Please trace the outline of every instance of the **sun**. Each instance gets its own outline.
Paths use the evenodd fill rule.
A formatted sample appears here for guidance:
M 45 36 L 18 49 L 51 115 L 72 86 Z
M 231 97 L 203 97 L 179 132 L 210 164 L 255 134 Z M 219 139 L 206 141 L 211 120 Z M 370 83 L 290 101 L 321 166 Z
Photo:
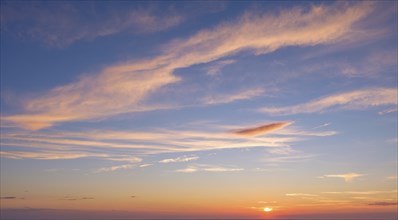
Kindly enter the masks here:
M 265 210 L 263 211 L 267 212 L 271 212 L 273 209 L 269 207 L 267 207 L 263 209 Z

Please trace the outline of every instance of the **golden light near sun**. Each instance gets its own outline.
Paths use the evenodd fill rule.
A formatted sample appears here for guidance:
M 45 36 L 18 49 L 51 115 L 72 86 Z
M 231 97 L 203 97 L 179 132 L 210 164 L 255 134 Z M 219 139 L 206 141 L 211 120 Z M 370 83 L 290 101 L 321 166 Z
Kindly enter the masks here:
M 265 210 L 263 211 L 267 212 L 271 212 L 273 209 L 269 207 L 267 207 L 263 209 Z

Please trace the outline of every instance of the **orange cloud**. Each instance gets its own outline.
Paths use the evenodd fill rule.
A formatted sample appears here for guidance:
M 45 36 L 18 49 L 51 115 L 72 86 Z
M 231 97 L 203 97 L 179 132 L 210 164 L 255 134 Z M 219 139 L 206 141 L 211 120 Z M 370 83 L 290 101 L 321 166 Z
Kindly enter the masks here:
M 278 123 L 273 123 L 264 125 L 257 127 L 249 128 L 233 131 L 233 133 L 240 135 L 249 136 L 253 136 L 262 135 L 278 130 L 283 128 L 293 123 L 291 122 L 276 122 Z

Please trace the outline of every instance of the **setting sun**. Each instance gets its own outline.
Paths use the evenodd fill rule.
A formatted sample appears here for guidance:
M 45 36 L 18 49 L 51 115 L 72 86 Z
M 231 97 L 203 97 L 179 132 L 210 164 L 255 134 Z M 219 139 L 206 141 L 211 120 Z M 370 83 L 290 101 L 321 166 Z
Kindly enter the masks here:
M 270 212 L 274 209 L 267 207 L 263 209 L 265 210 L 263 211 L 268 212 Z

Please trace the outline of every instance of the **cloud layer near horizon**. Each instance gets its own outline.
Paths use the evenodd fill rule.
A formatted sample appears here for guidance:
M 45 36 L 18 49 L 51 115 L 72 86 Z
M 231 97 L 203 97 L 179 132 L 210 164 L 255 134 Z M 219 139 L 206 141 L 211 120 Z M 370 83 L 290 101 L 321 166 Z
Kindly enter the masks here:
M 95 75 L 86 75 L 76 82 L 57 87 L 39 97 L 30 100 L 24 103 L 25 114 L 2 116 L 2 121 L 15 124 L 26 129 L 36 130 L 52 126 L 56 123 L 104 118 L 108 118 L 123 113 L 147 111 L 174 107 L 165 103 L 149 104 L 148 99 L 161 88 L 174 83 L 181 82 L 181 78 L 172 73 L 177 69 L 187 67 L 197 64 L 210 62 L 243 51 L 250 51 L 257 55 L 269 53 L 286 46 L 307 46 L 332 43 L 340 40 L 354 37 L 355 33 L 362 32 L 354 25 L 372 11 L 372 4 L 368 2 L 353 3 L 335 3 L 331 5 L 316 5 L 307 10 L 296 8 L 281 11 L 277 14 L 269 15 L 248 12 L 235 21 L 221 24 L 210 29 L 201 31 L 188 38 L 175 40 L 163 46 L 161 54 L 149 59 L 131 61 L 107 67 Z

